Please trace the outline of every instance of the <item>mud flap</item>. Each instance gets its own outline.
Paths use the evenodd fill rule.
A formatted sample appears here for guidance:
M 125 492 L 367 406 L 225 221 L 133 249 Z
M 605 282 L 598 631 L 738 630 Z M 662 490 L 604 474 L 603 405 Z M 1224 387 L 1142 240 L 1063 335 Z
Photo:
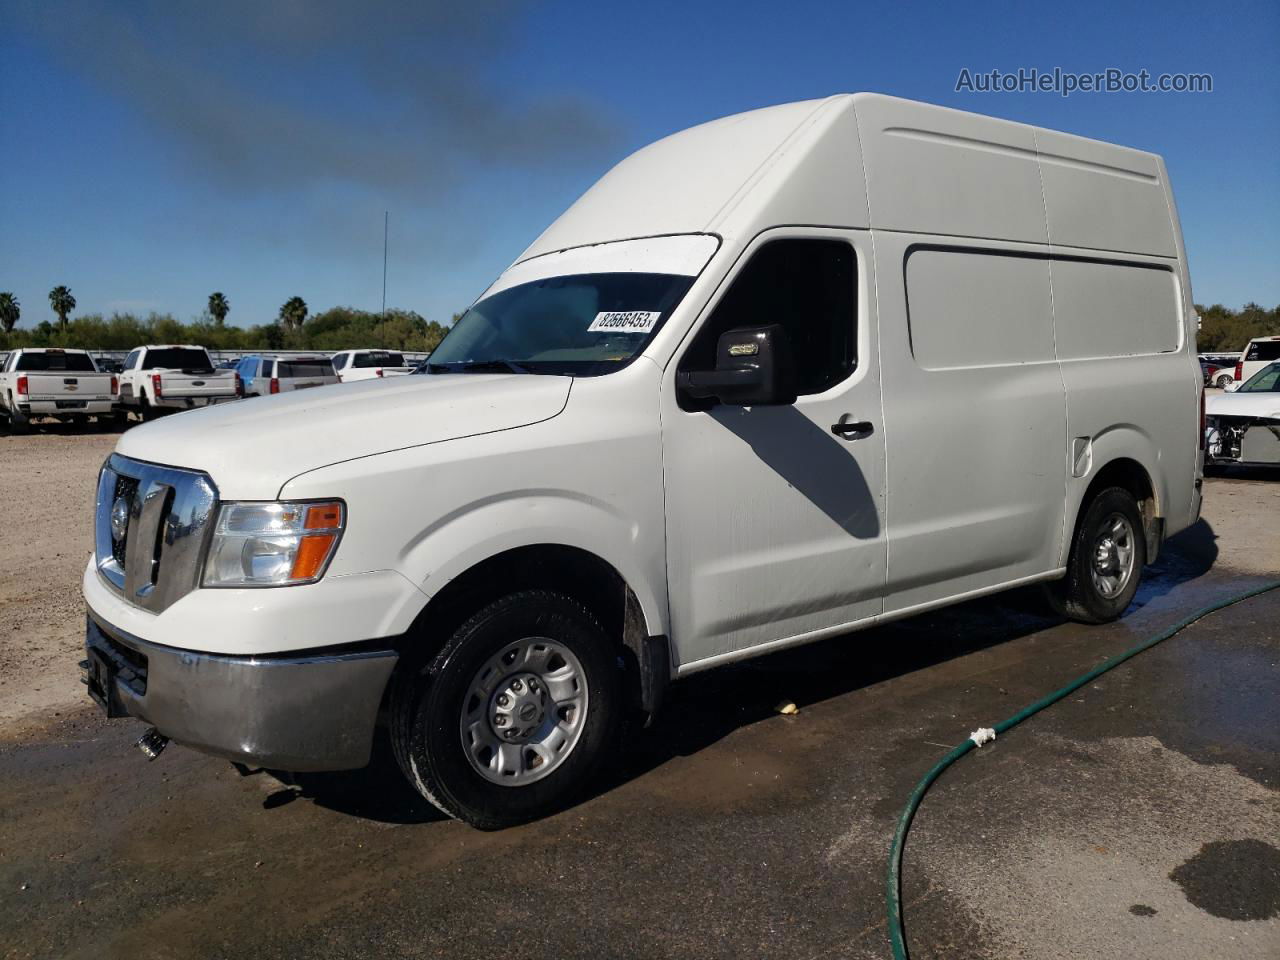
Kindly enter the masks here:
M 624 662 L 632 680 L 629 691 L 632 707 L 644 715 L 644 727 L 651 725 L 662 704 L 670 681 L 671 669 L 669 642 L 666 636 L 648 636 L 642 613 L 634 594 L 627 588 L 624 615 Z

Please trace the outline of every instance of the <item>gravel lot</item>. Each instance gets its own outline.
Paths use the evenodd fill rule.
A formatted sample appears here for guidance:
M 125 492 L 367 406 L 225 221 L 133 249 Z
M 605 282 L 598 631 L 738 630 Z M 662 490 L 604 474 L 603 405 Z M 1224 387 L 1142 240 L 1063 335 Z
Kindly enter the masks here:
M 92 515 L 97 471 L 118 440 L 118 434 L 81 431 L 66 425 L 49 425 L 27 436 L 0 436 L 0 726 L 79 704 L 84 694 L 75 665 L 81 657 L 84 609 L 79 580 L 92 547 Z

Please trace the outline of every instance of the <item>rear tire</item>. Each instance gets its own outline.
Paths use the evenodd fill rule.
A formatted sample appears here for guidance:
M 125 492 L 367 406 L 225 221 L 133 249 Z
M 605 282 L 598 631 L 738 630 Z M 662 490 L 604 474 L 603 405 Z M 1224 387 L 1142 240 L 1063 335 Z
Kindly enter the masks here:
M 1146 561 L 1145 528 L 1137 502 L 1127 489 L 1112 486 L 1099 492 L 1085 510 L 1074 533 L 1066 576 L 1060 580 L 1046 584 L 1045 590 L 1049 604 L 1060 615 L 1082 623 L 1099 624 L 1115 620 L 1127 609 L 1137 591 Z
M 562 809 L 580 794 L 615 750 L 623 710 L 621 675 L 616 645 L 589 611 L 571 597 L 545 590 L 524 590 L 490 603 L 456 629 L 439 655 L 424 663 L 404 665 L 391 694 L 391 736 L 397 759 L 410 784 L 443 812 L 482 829 L 497 829 L 542 817 Z
M 1218 377 L 1215 382 L 1216 386 L 1221 389 L 1225 389 L 1229 385 L 1234 382 L 1234 377 L 1229 374 L 1223 374 Z
M 30 432 L 31 428 L 31 420 L 17 408 L 16 404 L 11 404 L 9 418 L 11 432 L 15 434 L 26 434 Z

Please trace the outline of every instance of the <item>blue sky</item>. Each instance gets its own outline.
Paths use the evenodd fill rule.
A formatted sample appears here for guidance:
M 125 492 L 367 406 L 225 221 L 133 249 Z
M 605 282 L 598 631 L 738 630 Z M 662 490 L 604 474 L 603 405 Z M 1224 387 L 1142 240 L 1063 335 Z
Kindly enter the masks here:
M 157 310 L 192 319 L 215 288 L 228 294 L 235 324 L 265 323 L 295 293 L 317 310 L 339 304 L 377 310 L 382 292 L 382 211 L 391 210 L 388 303 L 443 321 L 470 302 L 553 218 L 612 164 L 646 142 L 695 123 L 760 106 L 847 91 L 873 90 L 1028 122 L 1162 153 L 1174 182 L 1198 303 L 1280 303 L 1280 6 L 1273 1 L 1235 4 L 914 4 L 704 2 L 625 4 L 368 2 L 231 0 L 203 5 L 144 0 L 0 1 L 0 102 L 4 149 L 0 164 L 0 288 L 18 293 L 25 327 L 51 317 L 46 292 L 57 283 L 71 286 L 82 313 Z M 1092 72 L 1114 66 L 1131 71 L 1211 73 L 1211 94 L 956 93 L 958 72 L 1034 68 Z

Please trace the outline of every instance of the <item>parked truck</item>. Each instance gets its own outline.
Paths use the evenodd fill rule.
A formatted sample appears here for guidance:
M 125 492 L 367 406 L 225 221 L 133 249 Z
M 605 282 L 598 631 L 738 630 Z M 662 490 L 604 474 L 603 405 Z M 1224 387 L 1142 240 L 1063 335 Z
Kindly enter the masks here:
M 127 355 L 120 378 L 120 404 L 124 410 L 136 412 L 145 421 L 163 411 L 187 410 L 238 398 L 236 371 L 216 369 L 205 347 L 192 345 L 150 345 L 136 348 Z
M 332 366 L 340 382 L 346 383 L 408 375 L 413 372 L 413 367 L 406 364 L 403 355 L 399 352 L 375 349 L 356 349 L 335 354 L 331 359 Z
M 10 352 L 0 368 L 0 411 L 14 430 L 27 430 L 32 418 L 49 418 L 86 423 L 93 417 L 102 422 L 114 418 L 118 392 L 117 378 L 110 373 L 99 371 L 91 355 L 85 350 L 53 348 L 19 348 Z
M 98 479 L 95 552 L 82 577 L 87 607 L 85 682 L 110 715 L 143 718 L 152 755 L 170 739 L 250 765 L 295 771 L 362 767 L 377 737 L 387 737 L 409 783 L 446 813 L 489 828 L 537 817 L 569 803 L 618 749 L 623 720 L 652 718 L 672 680 L 787 647 L 854 631 L 1000 590 L 1040 583 L 1053 610 L 1086 623 L 1119 618 L 1166 539 L 1199 516 L 1204 408 L 1190 281 L 1168 173 L 1160 156 L 1005 121 L 867 93 L 769 108 L 702 125 L 655 143 L 622 161 L 561 216 L 477 299 L 433 353 L 425 375 L 262 398 L 127 432 Z

